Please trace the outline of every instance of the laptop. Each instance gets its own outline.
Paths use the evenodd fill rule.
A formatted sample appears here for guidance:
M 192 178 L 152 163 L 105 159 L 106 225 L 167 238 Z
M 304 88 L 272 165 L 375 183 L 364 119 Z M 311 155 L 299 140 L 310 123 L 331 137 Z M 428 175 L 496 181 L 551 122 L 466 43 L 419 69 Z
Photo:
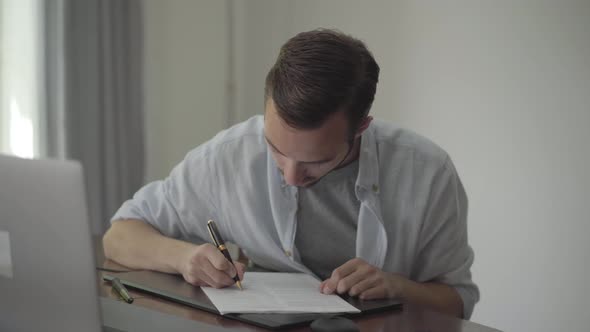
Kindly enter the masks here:
M 102 327 L 98 296 L 97 276 L 91 235 L 87 215 L 82 169 L 79 163 L 70 161 L 42 160 L 32 160 L 0 155 L 0 331 L 121 331 L 115 328 Z
M 0 331 L 88 331 L 97 332 L 102 330 L 98 298 L 97 279 L 90 231 L 88 222 L 81 165 L 72 161 L 29 160 L 0 155 L 0 295 Z
M 54 332 L 75 331 L 93 332 L 100 331 L 106 332 L 139 331 L 145 332 L 170 330 L 177 331 L 220 331 L 216 327 L 108 298 L 98 296 L 98 281 L 91 233 L 88 220 L 82 167 L 79 163 L 71 161 L 21 159 L 0 154 L 0 331 Z

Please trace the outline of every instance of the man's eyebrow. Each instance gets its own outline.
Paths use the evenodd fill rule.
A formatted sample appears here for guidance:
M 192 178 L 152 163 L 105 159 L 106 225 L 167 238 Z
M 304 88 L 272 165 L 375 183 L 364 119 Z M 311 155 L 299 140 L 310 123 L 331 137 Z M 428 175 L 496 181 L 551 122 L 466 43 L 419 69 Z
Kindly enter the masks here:
M 300 161 L 301 163 L 310 164 L 318 164 L 327 162 L 332 160 L 334 158 L 327 158 L 323 159 L 314 161 Z M 281 155 L 286 156 L 286 155 L 279 150 L 270 140 L 265 134 L 265 139 L 270 146 Z

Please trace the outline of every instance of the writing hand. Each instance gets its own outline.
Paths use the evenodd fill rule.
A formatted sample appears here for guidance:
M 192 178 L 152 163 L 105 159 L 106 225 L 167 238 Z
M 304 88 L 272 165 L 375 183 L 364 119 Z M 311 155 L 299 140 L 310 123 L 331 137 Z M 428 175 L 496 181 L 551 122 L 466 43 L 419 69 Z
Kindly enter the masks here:
M 235 284 L 233 278 L 237 273 L 241 281 L 243 279 L 245 268 L 244 264 L 238 262 L 234 262 L 235 268 L 216 247 L 210 244 L 204 244 L 195 247 L 189 251 L 182 261 L 179 271 L 187 282 L 197 286 L 211 286 L 217 288 L 227 287 Z

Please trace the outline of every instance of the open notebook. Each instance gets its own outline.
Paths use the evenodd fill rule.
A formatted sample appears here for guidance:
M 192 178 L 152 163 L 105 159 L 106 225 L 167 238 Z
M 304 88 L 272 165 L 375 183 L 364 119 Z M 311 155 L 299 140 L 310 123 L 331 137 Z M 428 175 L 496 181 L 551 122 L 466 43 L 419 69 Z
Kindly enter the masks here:
M 208 287 L 202 287 L 202 289 L 221 314 L 234 313 L 359 313 L 360 310 L 336 295 L 327 295 L 320 293 L 319 288 L 320 282 L 311 276 L 303 273 L 246 272 L 242 285 L 244 290 L 239 290 L 236 286 L 219 289 Z
M 193 286 L 185 282 L 181 276 L 151 271 L 134 271 L 130 272 L 103 275 L 103 279 L 109 281 L 116 277 L 128 287 L 147 292 L 153 295 L 215 314 L 222 314 L 204 290 L 210 288 Z M 381 300 L 362 301 L 357 298 L 333 296 L 356 308 L 355 312 L 340 311 L 336 313 L 315 313 L 308 310 L 298 313 L 280 313 L 265 311 L 246 313 L 227 313 L 222 316 L 226 318 L 236 320 L 270 329 L 280 329 L 308 325 L 312 321 L 320 317 L 338 315 L 353 317 L 364 314 L 392 310 L 398 310 L 402 308 L 402 304 L 398 301 L 389 299 Z M 244 280 L 243 286 L 247 289 L 254 286 L 251 281 L 261 278 L 250 278 L 249 274 Z M 319 282 L 310 277 L 314 285 L 310 285 L 318 295 L 322 295 L 318 291 Z M 245 293 L 247 290 L 241 291 L 235 287 L 235 292 Z

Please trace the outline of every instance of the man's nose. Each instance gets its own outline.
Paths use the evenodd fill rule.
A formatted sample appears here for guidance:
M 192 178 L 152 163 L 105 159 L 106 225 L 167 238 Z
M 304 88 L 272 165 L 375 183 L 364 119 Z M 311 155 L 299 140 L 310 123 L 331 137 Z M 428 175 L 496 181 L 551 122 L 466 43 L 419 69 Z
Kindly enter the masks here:
M 302 185 L 304 177 L 304 172 L 303 167 L 296 162 L 288 162 L 285 166 L 283 170 L 283 175 L 286 183 L 290 185 L 297 186 Z

